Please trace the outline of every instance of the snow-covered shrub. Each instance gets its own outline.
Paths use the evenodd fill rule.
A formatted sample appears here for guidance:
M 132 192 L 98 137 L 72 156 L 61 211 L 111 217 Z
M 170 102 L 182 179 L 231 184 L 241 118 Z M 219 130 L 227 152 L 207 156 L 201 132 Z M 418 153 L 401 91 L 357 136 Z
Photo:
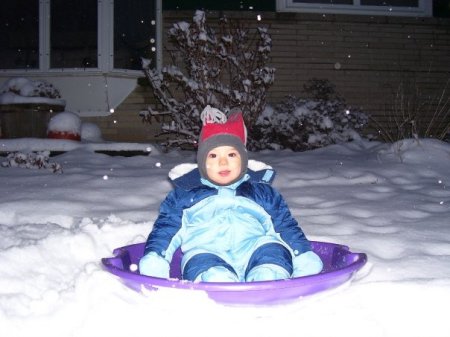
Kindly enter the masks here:
M 156 68 L 151 68 L 148 60 L 143 59 L 143 68 L 155 95 L 163 107 L 159 112 L 150 107 L 140 113 L 144 121 L 149 122 L 154 118 L 162 122 L 162 134 L 174 134 L 176 138 L 165 144 L 170 145 L 194 144 L 197 139 L 201 128 L 200 113 L 208 104 L 227 113 L 234 108 L 241 109 L 247 126 L 254 125 L 265 106 L 267 89 L 273 84 L 275 69 L 267 66 L 272 41 L 266 28 L 259 27 L 252 33 L 238 22 L 233 22 L 225 17 L 219 20 L 217 32 L 206 24 L 206 16 L 204 11 L 196 11 L 192 23 L 184 22 L 175 23 L 168 33 L 176 49 L 172 56 L 173 64 L 164 66 L 159 72 Z
M 269 105 L 260 116 L 254 128 L 256 135 L 248 146 L 253 150 L 270 149 L 290 149 L 297 151 L 312 149 L 332 144 L 360 138 L 362 129 L 367 125 L 368 119 L 367 115 L 360 110 L 349 107 L 341 97 L 337 94 L 333 85 L 328 80 L 312 79 L 304 87 L 306 93 L 310 95 L 311 99 L 298 98 L 294 96 L 289 96 L 283 101 L 273 107 Z
M 5 168 L 8 167 L 14 168 L 15 167 L 33 169 L 45 169 L 50 170 L 54 173 L 63 173 L 62 166 L 58 163 L 49 161 L 50 151 L 41 151 L 39 152 L 33 152 L 27 153 L 17 152 L 9 153 L 7 156 L 6 161 L 2 162 L 1 166 Z
M 19 96 L 26 97 L 42 97 L 56 99 L 62 98 L 61 97 L 59 90 L 50 83 L 43 80 L 30 80 L 26 78 L 18 77 L 16 78 L 12 78 L 5 82 L 0 90 L 0 94 L 11 93 Z

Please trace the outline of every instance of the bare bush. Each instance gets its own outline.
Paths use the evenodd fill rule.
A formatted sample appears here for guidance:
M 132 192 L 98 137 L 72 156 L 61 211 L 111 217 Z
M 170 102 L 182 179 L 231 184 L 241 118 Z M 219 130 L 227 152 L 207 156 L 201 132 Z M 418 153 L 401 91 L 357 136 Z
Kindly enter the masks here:
M 384 141 L 392 143 L 405 139 L 413 138 L 417 139 L 422 138 L 433 138 L 441 140 L 445 140 L 450 132 L 450 96 L 448 92 L 449 79 L 440 90 L 436 90 L 432 92 L 428 92 L 421 87 L 416 81 L 402 82 L 393 96 L 391 106 L 386 113 L 384 117 L 384 123 L 377 118 L 371 117 L 370 120 L 376 127 L 380 136 Z
M 160 71 L 152 67 L 147 60 L 143 62 L 145 74 L 162 109 L 158 111 L 149 106 L 147 110 L 141 112 L 144 122 L 151 122 L 154 118 L 162 123 L 161 135 L 176 135 L 164 144 L 168 146 L 179 146 L 185 144 L 195 144 L 201 127 L 200 113 L 208 104 L 227 113 L 236 107 L 242 111 L 247 126 L 250 130 L 265 107 L 267 89 L 273 84 L 275 69 L 267 66 L 272 41 L 266 28 L 258 27 L 253 33 L 239 22 L 235 22 L 223 17 L 219 20 L 217 32 L 206 24 L 206 14 L 202 11 L 196 11 L 192 23 L 182 22 L 175 23 L 169 31 L 169 36 L 176 49 L 172 59 L 172 64 L 164 66 Z M 249 138 L 253 134 L 249 129 Z M 177 60 L 181 60 L 181 65 L 178 64 Z

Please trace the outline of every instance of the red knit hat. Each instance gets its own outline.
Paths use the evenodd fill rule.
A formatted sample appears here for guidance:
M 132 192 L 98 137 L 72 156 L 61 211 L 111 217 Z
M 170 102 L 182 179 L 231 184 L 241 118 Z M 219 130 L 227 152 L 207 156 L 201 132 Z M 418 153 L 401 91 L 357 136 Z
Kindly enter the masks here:
M 248 161 L 248 154 L 245 146 L 246 144 L 247 133 L 242 114 L 241 112 L 234 112 L 227 118 L 225 114 L 219 110 L 211 107 L 208 105 L 203 111 L 201 115 L 203 126 L 199 139 L 197 158 L 198 167 L 201 175 L 204 178 L 209 179 L 206 170 L 206 157 L 211 150 L 219 146 L 233 146 L 239 153 L 241 157 L 241 173 L 235 181 L 239 180 L 246 173 Z
M 217 118 L 212 117 L 211 114 L 205 113 L 205 110 L 213 111 L 213 112 L 217 117 L 217 112 L 221 113 L 220 110 L 212 108 L 208 105 L 205 109 L 202 114 L 204 120 L 204 124 L 201 132 L 200 137 L 199 143 L 203 142 L 210 137 L 215 136 L 221 134 L 226 134 L 235 136 L 239 138 L 244 145 L 246 144 L 246 130 L 243 118 L 242 113 L 238 112 L 234 113 L 227 119 L 225 115 L 223 115 Z

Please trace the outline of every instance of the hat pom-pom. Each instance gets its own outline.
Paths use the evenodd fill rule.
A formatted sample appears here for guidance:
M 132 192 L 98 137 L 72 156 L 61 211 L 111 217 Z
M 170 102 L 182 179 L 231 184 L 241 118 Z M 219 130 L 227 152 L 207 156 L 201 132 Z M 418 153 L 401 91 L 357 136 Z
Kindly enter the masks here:
M 200 117 L 203 123 L 203 125 L 214 123 L 223 124 L 227 122 L 227 117 L 223 112 L 218 109 L 214 108 L 209 105 L 207 105 L 202 112 Z

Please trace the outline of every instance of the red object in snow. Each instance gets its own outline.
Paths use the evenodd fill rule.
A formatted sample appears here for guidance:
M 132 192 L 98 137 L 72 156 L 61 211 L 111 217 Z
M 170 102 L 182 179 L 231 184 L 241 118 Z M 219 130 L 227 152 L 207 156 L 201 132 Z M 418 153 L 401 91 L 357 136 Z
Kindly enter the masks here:
M 62 139 L 80 141 L 81 139 L 81 135 L 79 134 L 75 134 L 70 132 L 60 131 L 48 131 L 47 134 L 47 138 L 56 139 Z

